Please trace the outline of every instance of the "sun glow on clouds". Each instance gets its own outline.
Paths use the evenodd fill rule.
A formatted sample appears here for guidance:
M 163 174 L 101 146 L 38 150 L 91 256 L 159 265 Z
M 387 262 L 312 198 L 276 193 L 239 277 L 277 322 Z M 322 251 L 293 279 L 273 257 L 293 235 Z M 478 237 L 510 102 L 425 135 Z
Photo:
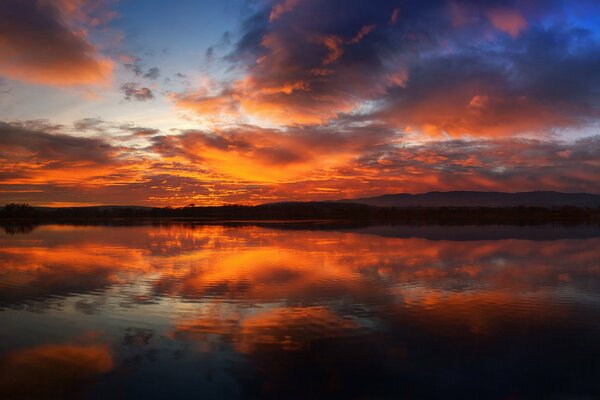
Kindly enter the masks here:
M 516 10 L 493 10 L 488 13 L 488 17 L 493 26 L 500 30 L 505 32 L 515 38 L 524 30 L 527 28 L 527 22 L 523 16 Z
M 85 8 L 83 0 L 49 2 L 40 0 L 27 2 L 15 0 L 7 0 L 0 3 L 0 75 L 25 82 L 55 86 L 65 86 L 99 84 L 106 84 L 110 78 L 115 64 L 111 59 L 101 56 L 96 46 L 88 40 L 87 26 L 96 26 L 113 17 L 113 13 L 106 13 L 97 6 L 95 12 Z
M 464 0 L 432 0 L 401 4 L 386 0 L 345 2 L 343 11 L 335 1 L 292 0 L 259 2 L 246 10 L 237 33 L 228 33 L 205 53 L 201 71 L 161 69 L 125 51 L 126 43 L 113 52 L 104 52 L 95 35 L 118 17 L 112 1 L 63 0 L 59 2 L 6 0 L 0 8 L 0 78 L 61 88 L 87 86 L 91 94 L 103 93 L 103 103 L 113 101 L 111 116 L 125 115 L 120 120 L 82 117 L 59 125 L 47 121 L 5 122 L 0 125 L 0 200 L 45 204 L 72 203 L 183 204 L 258 203 L 270 200 L 306 200 L 434 190 L 537 190 L 598 191 L 598 137 L 585 137 L 597 123 L 600 112 L 596 96 L 600 87 L 600 43 L 585 21 L 574 19 L 562 24 L 551 22 L 566 14 L 572 2 L 543 1 L 535 4 L 506 1 L 483 3 Z M 100 100 L 77 100 L 100 105 Z M 160 54 L 167 59 L 172 49 Z

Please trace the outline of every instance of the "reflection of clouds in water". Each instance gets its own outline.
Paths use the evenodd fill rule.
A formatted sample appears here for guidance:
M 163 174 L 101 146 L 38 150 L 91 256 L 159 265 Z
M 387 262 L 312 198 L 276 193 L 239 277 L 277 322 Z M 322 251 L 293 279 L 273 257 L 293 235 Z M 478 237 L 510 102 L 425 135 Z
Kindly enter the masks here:
M 153 329 L 137 328 L 127 328 L 123 341 L 126 346 L 131 346 L 135 347 L 142 346 L 147 346 L 150 342 L 155 333 Z
M 4 398 L 69 398 L 82 396 L 87 388 L 98 376 L 111 370 L 114 364 L 112 353 L 108 346 L 97 344 L 81 344 L 66 343 L 42 345 L 13 351 L 4 356 L 0 362 L 0 395 Z
M 456 241 L 385 237 L 325 231 L 280 231 L 253 227 L 231 228 L 219 226 L 203 226 L 190 229 L 180 226 L 155 228 L 146 226 L 121 228 L 99 227 L 73 227 L 43 227 L 21 240 L 2 239 L 0 258 L 3 262 L 0 299 L 7 303 L 70 293 L 83 293 L 108 287 L 129 285 L 144 279 L 147 283 L 135 289 L 123 291 L 121 305 L 126 306 L 156 304 L 162 295 L 198 299 L 207 298 L 226 298 L 238 301 L 270 302 L 283 300 L 304 301 L 348 296 L 364 300 L 394 284 L 410 283 L 438 290 L 473 290 L 479 288 L 505 290 L 533 290 L 564 284 L 579 286 L 599 276 L 600 239 L 540 241 L 516 240 Z
M 331 392 L 333 397 L 388 396 L 400 393 L 415 397 L 437 397 L 428 383 L 433 379 L 440 383 L 451 369 L 458 379 L 484 377 L 486 373 L 516 380 L 523 373 L 519 363 L 542 373 L 515 354 L 531 360 L 545 357 L 542 347 L 531 346 L 532 338 L 545 346 L 555 346 L 556 365 L 568 363 L 568 352 L 597 354 L 599 350 L 589 332 L 597 332 L 598 322 L 589 313 L 599 307 L 596 296 L 600 282 L 600 237 L 541 240 L 510 239 L 494 240 L 431 240 L 413 236 L 402 227 L 396 238 L 386 227 L 383 236 L 349 231 L 279 230 L 248 226 L 239 227 L 176 225 L 172 226 L 94 227 L 43 226 L 26 236 L 0 236 L 0 301 L 11 306 L 64 301 L 51 312 L 74 323 L 92 320 L 111 333 L 118 353 L 114 363 L 136 370 L 179 363 L 205 363 L 207 378 L 216 370 L 231 373 L 249 397 L 281 398 L 282 393 L 298 393 L 301 398 Z M 568 350 L 556 345 L 556 338 L 571 337 L 573 328 L 578 330 L 578 343 Z M 570 371 L 585 374 L 581 366 Z
M 210 316 L 193 320 L 185 320 L 175 324 L 174 337 L 194 337 L 202 341 L 204 335 L 219 335 L 223 337 L 234 346 L 236 350 L 242 353 L 251 353 L 266 347 L 285 350 L 302 350 L 313 341 L 329 338 L 340 338 L 358 331 L 361 327 L 350 317 L 343 318 L 337 315 L 329 309 L 321 306 L 309 307 L 281 307 L 255 313 L 243 317 L 239 315 L 226 318 Z
M 13 223 L 1 223 L 0 228 L 6 233 L 10 235 L 22 234 L 26 234 L 30 233 L 38 226 L 37 224 L 17 223 L 11 224 Z
M 75 309 L 85 314 L 90 315 L 97 314 L 100 308 L 106 303 L 104 299 L 80 299 L 75 304 Z

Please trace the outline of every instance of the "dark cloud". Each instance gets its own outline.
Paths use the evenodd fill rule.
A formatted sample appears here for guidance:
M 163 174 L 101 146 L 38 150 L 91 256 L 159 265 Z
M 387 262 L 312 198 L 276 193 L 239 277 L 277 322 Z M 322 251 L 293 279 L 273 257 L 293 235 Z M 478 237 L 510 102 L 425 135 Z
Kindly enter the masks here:
M 10 94 L 12 91 L 12 87 L 10 87 L 6 81 L 6 80 L 0 78 L 0 94 Z
M 99 129 L 106 123 L 105 121 L 99 118 L 83 118 L 85 119 L 81 119 L 74 122 L 73 125 L 76 130 L 83 131 Z
M 124 96 L 124 100 L 131 101 L 137 101 L 142 102 L 155 99 L 154 94 L 150 88 L 140 86 L 138 83 L 133 82 L 129 82 L 124 84 L 120 88 Z
M 210 61 L 211 60 L 213 59 L 214 55 L 214 47 L 210 46 L 212 47 L 207 48 L 206 52 L 205 53 L 205 58 Z
M 98 164 L 108 164 L 114 161 L 112 157 L 115 149 L 104 141 L 98 139 L 77 137 L 61 134 L 48 133 L 43 131 L 31 130 L 22 126 L 0 122 L 0 153 L 4 162 L 12 160 L 16 162 L 42 162 L 63 163 L 86 161 Z
M 130 71 L 137 77 L 142 76 L 144 73 L 141 65 L 141 61 L 139 58 L 135 57 L 131 62 L 126 62 L 128 63 L 123 64 L 126 70 Z
M 160 76 L 160 71 L 158 67 L 152 67 L 142 76 L 145 78 L 149 78 L 147 79 L 155 80 L 159 78 Z
M 584 126 L 593 122 L 600 114 L 600 45 L 591 39 L 591 32 L 579 30 L 556 28 L 531 28 L 517 40 L 509 40 L 501 50 L 464 50 L 460 52 L 435 56 L 414 65 L 407 72 L 408 78 L 404 86 L 389 90 L 383 100 L 384 104 L 377 116 L 383 119 L 438 135 L 504 136 L 519 133 L 553 133 L 563 128 Z
M 85 119 L 78 120 L 73 123 L 73 128 L 78 132 L 93 131 L 91 132 L 106 134 L 109 139 L 113 135 L 118 135 L 123 133 L 136 135 L 137 136 L 149 136 L 158 134 L 160 130 L 152 128 L 139 126 L 131 122 L 117 122 L 107 121 L 100 118 L 83 118 Z
M 5 127 L 10 125 L 16 129 L 21 129 L 33 131 L 40 131 L 52 133 L 59 133 L 64 130 L 65 126 L 61 124 L 56 124 L 46 119 L 37 119 L 33 120 L 19 121 L 12 122 L 9 124 L 3 123 Z
M 599 115 L 600 69 L 600 46 L 595 33 L 579 20 L 567 19 L 568 11 L 600 11 L 587 1 L 569 2 L 546 0 L 540 2 L 449 0 L 434 0 L 401 3 L 384 0 L 374 2 L 348 1 L 341 9 L 336 1 L 287 0 L 256 7 L 242 23 L 242 33 L 232 52 L 224 58 L 240 76 L 220 90 L 187 91 L 174 98 L 178 106 L 191 109 L 201 114 L 250 115 L 285 125 L 326 123 L 348 113 L 365 113 L 400 128 L 437 135 L 505 136 L 585 126 Z
M 180 135 L 158 136 L 153 137 L 152 150 L 166 157 L 182 156 L 192 162 L 203 163 L 214 171 L 226 171 L 230 174 L 261 179 L 268 177 L 282 179 L 312 170 L 317 170 L 325 166 L 338 166 L 358 156 L 391 146 L 388 142 L 398 135 L 395 131 L 384 126 L 352 127 L 344 127 L 340 125 L 332 125 L 320 127 L 299 127 L 285 131 L 266 129 L 247 125 L 217 132 L 195 131 L 184 131 Z M 228 159 L 227 154 L 236 154 L 235 158 Z
M 127 56 L 126 59 L 127 60 L 123 65 L 127 71 L 132 72 L 135 77 L 140 77 L 152 80 L 157 80 L 160 76 L 160 69 L 157 67 L 152 67 L 144 72 L 144 68 L 143 63 L 141 58 L 137 57 L 131 57 Z

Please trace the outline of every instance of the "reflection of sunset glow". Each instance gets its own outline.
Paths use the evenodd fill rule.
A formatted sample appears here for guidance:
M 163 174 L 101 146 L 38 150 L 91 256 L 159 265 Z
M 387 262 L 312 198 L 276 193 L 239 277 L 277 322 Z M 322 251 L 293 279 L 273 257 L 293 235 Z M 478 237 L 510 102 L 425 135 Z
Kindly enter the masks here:
M 222 372 L 224 367 L 206 360 L 222 359 L 229 370 L 257 371 L 260 381 L 287 391 L 286 382 L 293 381 L 295 368 L 305 371 L 309 363 L 330 384 L 339 373 L 347 386 L 356 368 L 384 363 L 390 371 L 439 368 L 446 372 L 444 351 L 470 351 L 487 357 L 504 348 L 540 339 L 554 340 L 572 327 L 583 333 L 599 328 L 590 313 L 598 307 L 595 289 L 600 278 L 600 240 L 596 228 L 531 228 L 465 227 L 477 240 L 448 240 L 456 227 L 369 226 L 365 228 L 336 230 L 301 229 L 287 223 L 277 227 L 167 224 L 113 227 L 53 225 L 36 227 L 31 233 L 0 236 L 0 297 L 1 317 L 19 315 L 24 318 L 6 318 L 7 325 L 23 333 L 24 343 L 0 354 L 0 369 L 10 371 L 0 378 L 0 394 L 28 393 L 27 379 L 40 377 L 45 393 L 58 393 L 68 386 L 74 392 L 98 379 L 122 379 L 121 373 L 196 362 Z M 36 333 L 25 332 L 31 319 L 40 322 L 40 329 L 54 332 L 65 344 L 26 344 Z M 510 239 L 511 235 L 529 228 L 533 236 L 554 229 L 558 236 L 552 240 Z M 433 351 L 441 364 L 430 364 Z M 520 360 L 505 360 L 511 368 Z M 500 234 L 504 239 L 482 239 Z M 80 342 L 65 341 L 80 336 Z
M 0 398 L 383 398 L 587 398 L 597 394 L 600 268 L 600 236 L 595 205 L 600 194 L 600 9 L 595 1 L 539 0 L 369 0 L 259 0 L 195 1 L 43 0 L 0 0 L 0 220 L 0 337 Z M 432 221 L 463 226 L 432 226 Z
M 365 241 L 363 235 L 347 233 L 299 231 L 290 236 L 256 227 L 234 229 L 217 226 L 200 226 L 192 230 L 184 227 L 161 228 L 137 227 L 124 228 L 119 236 L 114 236 L 109 228 L 74 228 L 62 226 L 49 226 L 42 229 L 49 233 L 68 234 L 73 243 L 41 248 L 38 241 L 28 246 L 26 253 L 19 247 L 4 245 L 0 251 L 4 266 L 3 281 L 25 285 L 34 284 L 49 285 L 77 274 L 79 278 L 95 276 L 112 283 L 158 272 L 159 278 L 154 282 L 157 288 L 162 287 L 161 280 L 176 276 L 179 282 L 176 286 L 168 285 L 170 294 L 199 297 L 209 294 L 228 297 L 274 301 L 283 298 L 301 298 L 324 291 L 341 290 L 359 295 L 369 293 L 368 287 L 374 278 L 398 283 L 419 282 L 426 287 L 450 279 L 471 280 L 487 286 L 531 290 L 561 281 L 561 275 L 598 274 L 596 240 L 534 242 L 522 240 L 470 241 L 431 241 L 424 239 L 379 238 Z M 579 269 L 569 269 L 567 265 L 577 265 Z
M 369 241 L 362 235 L 349 233 L 298 231 L 291 235 L 255 227 L 233 229 L 217 226 L 159 228 L 139 227 L 123 228 L 118 237 L 108 228 L 75 228 L 51 226 L 40 231 L 67 235 L 72 242 L 44 248 L 39 241 L 31 243 L 25 252 L 19 247 L 3 245 L 0 254 L 4 264 L 0 294 L 6 301 L 68 291 L 87 290 L 132 282 L 145 276 L 152 276 L 151 292 L 143 295 L 151 297 L 165 295 L 193 299 L 224 299 L 243 302 L 276 303 L 282 300 L 304 302 L 314 298 L 332 298 L 349 295 L 362 300 L 386 293 L 392 284 L 394 296 L 408 307 L 421 307 L 425 310 L 440 309 L 443 314 L 456 307 L 467 320 L 485 308 L 517 303 L 524 293 L 531 293 L 530 301 L 546 302 L 541 290 L 568 282 L 575 285 L 584 276 L 599 276 L 596 239 L 538 242 L 521 240 L 469 241 L 431 241 L 424 239 L 377 238 Z M 274 313 L 260 314 L 242 319 L 237 315 L 232 315 L 240 329 L 254 325 L 255 318 L 283 318 L 285 307 Z M 452 284 L 466 285 L 472 289 L 464 295 L 450 291 Z M 323 316 L 331 310 L 309 308 L 307 312 Z M 291 319 L 305 314 L 292 312 Z
M 92 379 L 98 375 L 110 371 L 113 367 L 113 358 L 108 346 L 92 345 L 52 344 L 18 350 L 10 353 L 0 360 L 0 393 L 10 398 L 32 398 L 72 396 L 73 392 L 83 392 Z
M 183 321 L 175 326 L 175 335 L 191 335 L 201 340 L 203 335 L 210 334 L 216 334 L 221 335 L 231 340 L 237 351 L 244 353 L 250 353 L 262 346 L 271 346 L 285 350 L 301 350 L 302 346 L 315 340 L 327 338 L 333 338 L 353 332 L 358 328 L 353 321 L 340 318 L 329 310 L 322 307 L 305 307 L 303 308 L 279 308 L 255 314 L 240 320 L 223 319 L 219 318 Z

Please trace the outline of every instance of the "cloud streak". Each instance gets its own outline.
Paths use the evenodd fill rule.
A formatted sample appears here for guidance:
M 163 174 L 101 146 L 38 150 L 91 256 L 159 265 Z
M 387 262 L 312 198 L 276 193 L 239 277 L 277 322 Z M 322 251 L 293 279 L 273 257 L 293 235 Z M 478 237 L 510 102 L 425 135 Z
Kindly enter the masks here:
M 122 85 L 120 89 L 124 96 L 124 100 L 129 101 L 135 101 L 142 102 L 155 99 L 154 95 L 151 89 L 147 87 L 144 87 L 137 83 L 133 82 L 127 82 Z

